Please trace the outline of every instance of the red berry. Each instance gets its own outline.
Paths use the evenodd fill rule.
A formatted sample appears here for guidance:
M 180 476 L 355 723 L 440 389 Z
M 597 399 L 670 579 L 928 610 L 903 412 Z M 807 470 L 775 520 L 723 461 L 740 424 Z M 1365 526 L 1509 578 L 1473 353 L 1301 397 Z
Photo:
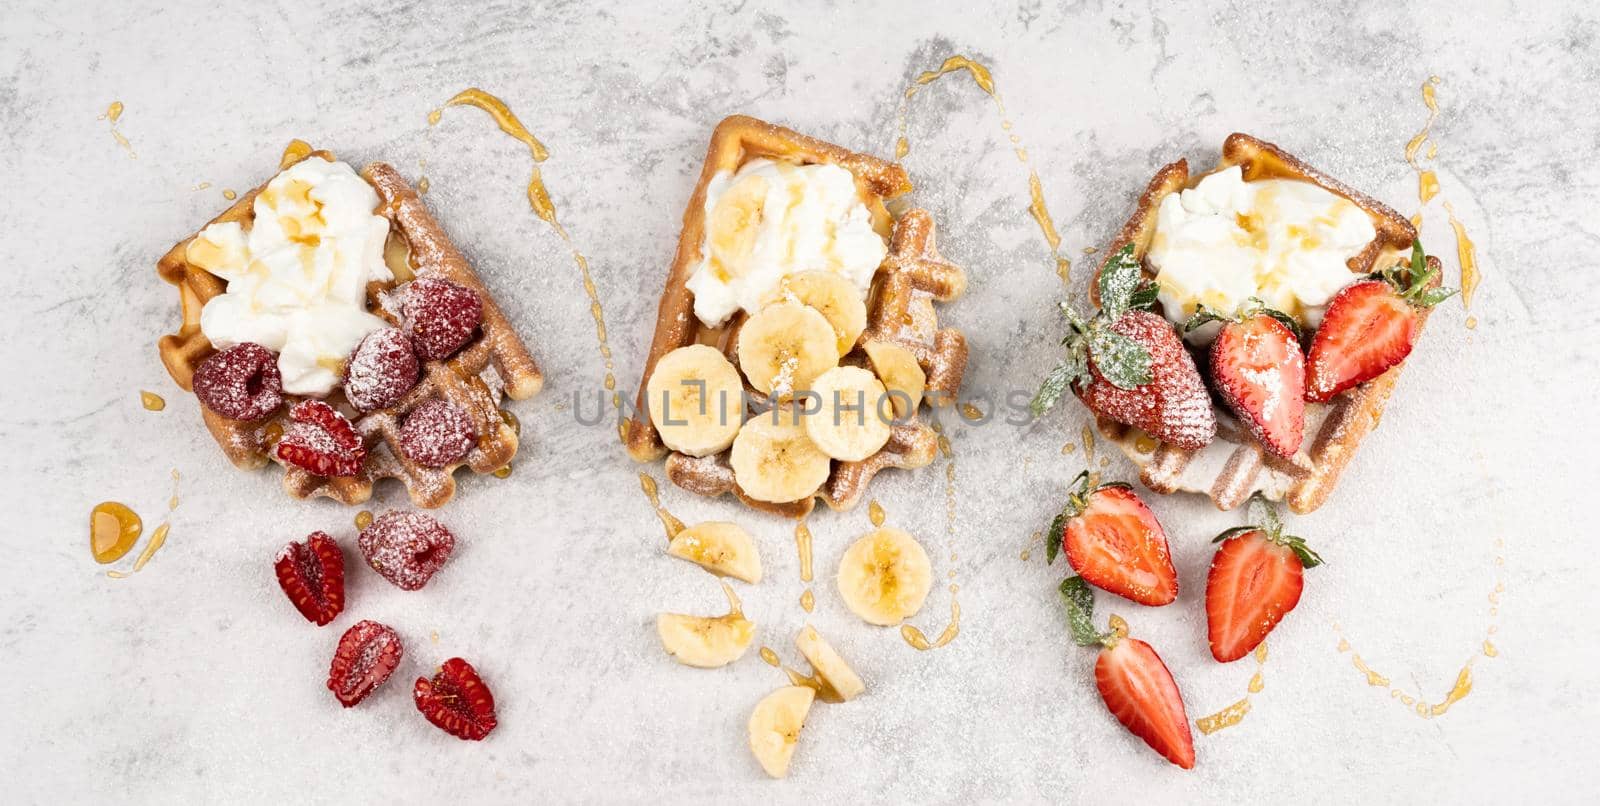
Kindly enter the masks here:
M 397 633 L 387 625 L 365 619 L 352 626 L 341 637 L 331 664 L 327 686 L 347 709 L 357 704 L 388 679 L 397 666 L 403 654 L 403 648 Z
M 1095 668 L 1096 683 L 1102 698 L 1110 711 L 1125 727 L 1174 764 L 1184 769 L 1192 769 L 1195 763 L 1195 750 L 1181 694 L 1168 668 L 1150 645 L 1142 640 L 1124 637 L 1099 653 Z
M 1104 590 L 1148 606 L 1160 606 L 1174 602 L 1178 592 L 1178 578 L 1169 555 L 1168 542 L 1161 526 L 1151 511 L 1133 491 L 1124 486 L 1107 485 L 1091 491 L 1077 515 L 1068 518 L 1061 537 L 1068 562 L 1084 580 Z
M 323 401 L 307 399 L 296 404 L 290 413 L 292 422 L 276 446 L 277 457 L 285 462 L 305 469 L 317 476 L 329 477 L 352 476 L 360 472 L 366 456 L 366 449 L 348 419 Z
M 423 466 L 437 468 L 458 461 L 467 454 L 476 443 L 476 432 L 470 415 L 460 407 L 448 401 L 437 399 L 427 401 L 415 409 L 406 417 L 399 434 L 400 447 L 405 456 Z
M 1226 322 L 1210 349 L 1211 377 L 1220 395 L 1258 441 L 1277 456 L 1290 457 L 1298 451 L 1303 440 L 1305 383 L 1304 359 L 1296 336 L 1287 326 L 1270 315 L 1259 313 L 1240 322 Z
M 470 341 L 482 319 L 482 303 L 477 293 L 471 289 L 441 278 L 421 278 L 410 283 L 403 292 L 401 304 L 405 330 L 415 343 L 417 355 L 426 360 L 440 360 L 448 358 Z
M 203 405 L 217 414 L 236 420 L 258 420 L 269 415 L 282 404 L 282 382 L 275 355 L 260 344 L 241 343 L 212 354 L 200 364 L 192 377 L 193 390 Z
M 358 410 L 366 412 L 394 405 L 417 384 L 419 373 L 419 364 L 410 339 L 397 329 L 385 328 L 371 333 L 364 337 L 353 352 L 346 366 L 344 388 L 346 397 Z
M 446 661 L 431 680 L 419 677 L 414 684 L 414 700 L 418 709 L 431 723 L 454 736 L 464 740 L 483 740 L 497 725 L 493 695 L 469 662 L 457 657 Z
M 381 515 L 358 535 L 358 547 L 370 566 L 383 577 L 401 589 L 410 591 L 422 588 L 451 555 L 456 541 L 453 534 L 432 517 L 422 513 L 393 511 Z
M 1128 389 L 1119 388 L 1102 376 L 1091 355 L 1090 366 L 1094 381 L 1078 391 L 1081 400 L 1095 413 L 1142 430 L 1161 441 L 1189 450 L 1198 450 L 1211 442 L 1215 435 L 1216 423 L 1210 397 L 1192 358 L 1173 327 L 1164 317 L 1146 311 L 1137 310 L 1126 313 L 1110 326 L 1110 330 L 1127 337 L 1143 346 L 1150 355 L 1151 382 Z
M 1296 607 L 1303 591 L 1303 562 L 1290 545 L 1269 539 L 1265 531 L 1255 530 L 1226 539 L 1214 556 L 1207 580 L 1206 605 L 1209 644 L 1214 658 L 1220 662 L 1230 662 L 1243 657 L 1260 644 L 1288 612 Z
M 336 542 L 323 531 L 313 532 L 304 542 L 290 542 L 277 554 L 274 565 L 277 578 L 281 587 L 290 600 L 306 619 L 320 626 L 328 624 L 343 610 L 345 600 L 343 556 Z
M 1315 335 L 1307 358 L 1306 399 L 1313 402 L 1325 402 L 1341 392 L 1372 379 L 1402 362 L 1413 348 L 1421 328 L 1421 316 L 1387 281 L 1365 280 L 1347 286 L 1333 298 Z

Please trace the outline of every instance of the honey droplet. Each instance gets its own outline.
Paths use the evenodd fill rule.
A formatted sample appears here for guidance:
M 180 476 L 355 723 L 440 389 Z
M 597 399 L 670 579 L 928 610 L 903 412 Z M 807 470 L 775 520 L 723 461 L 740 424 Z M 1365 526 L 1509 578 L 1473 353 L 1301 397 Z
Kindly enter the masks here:
M 1498 657 L 1498 648 L 1490 641 L 1486 639 L 1483 643 L 1483 654 L 1488 657 Z
M 1135 450 L 1141 453 L 1150 453 L 1154 451 L 1158 445 L 1158 441 L 1150 435 L 1141 432 L 1135 439 Z
M 511 428 L 514 434 L 520 437 L 520 420 L 510 411 L 506 409 L 501 409 L 499 413 L 504 423 Z
M 286 145 L 280 157 L 280 170 L 286 169 L 308 157 L 313 150 L 312 146 L 304 140 L 294 138 Z
M 237 192 L 232 189 L 224 189 L 222 192 L 223 197 L 227 200 L 235 200 L 237 197 Z
M 812 535 L 805 521 L 801 521 L 796 524 L 795 531 L 795 537 L 800 565 L 800 574 L 802 582 L 810 582 L 813 578 L 812 545 Z
M 1196 720 L 1196 727 L 1205 735 L 1209 735 L 1225 728 L 1239 724 L 1248 713 L 1251 706 L 1250 699 L 1246 697 L 1216 713 Z
M 762 660 L 775 668 L 781 665 L 780 660 L 775 651 L 768 647 L 764 646 L 759 649 L 759 654 Z
M 427 121 L 429 126 L 433 126 L 438 124 L 442 118 L 442 109 L 437 109 L 437 108 L 430 111 L 427 116 Z
M 970 403 L 964 403 L 961 407 L 962 416 L 969 421 L 976 421 L 980 420 L 984 417 L 984 413 L 974 405 Z
M 421 176 L 418 182 L 417 189 L 419 194 L 424 194 L 428 193 L 430 186 L 429 179 L 425 176 Z
M 508 464 L 492 472 L 494 476 L 500 479 L 507 479 L 512 473 L 512 466 Z
M 90 534 L 92 555 L 96 561 L 102 564 L 112 563 L 126 555 L 135 545 L 143 530 L 142 521 L 138 515 L 121 503 L 108 501 L 95 506 L 91 512 Z
M 815 598 L 812 589 L 807 588 L 800 597 L 800 604 L 803 610 L 808 613 L 813 612 L 815 604 Z
M 265 444 L 269 446 L 275 445 L 283 436 L 283 426 L 279 423 L 274 421 L 267 424 L 263 431 L 263 436 Z
M 869 519 L 873 526 L 880 527 L 884 525 L 886 518 L 886 512 L 877 500 L 874 499 L 869 502 Z
M 164 544 L 170 530 L 170 523 L 161 523 L 153 532 L 145 547 L 138 557 L 133 568 L 135 572 L 142 570 Z
M 102 116 L 113 124 L 117 122 L 124 110 L 124 104 L 120 101 L 112 101 L 108 107 L 106 113 Z
M 150 411 L 161 411 L 165 408 L 166 402 L 161 396 L 153 392 L 141 390 L 140 395 L 141 402 L 144 408 Z
M 368 510 L 362 510 L 355 515 L 354 523 L 358 530 L 364 530 L 373 523 L 374 516 L 372 512 Z

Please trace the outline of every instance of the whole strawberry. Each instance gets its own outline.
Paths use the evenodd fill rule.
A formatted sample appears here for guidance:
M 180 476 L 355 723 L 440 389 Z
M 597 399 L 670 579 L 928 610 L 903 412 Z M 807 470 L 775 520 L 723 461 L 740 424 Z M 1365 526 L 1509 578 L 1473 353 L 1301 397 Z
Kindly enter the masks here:
M 1298 603 L 1303 589 L 1303 570 L 1322 564 L 1322 560 L 1301 538 L 1282 534 L 1283 526 L 1274 508 L 1258 496 L 1251 500 L 1251 515 L 1259 524 L 1228 529 L 1214 540 L 1222 544 L 1213 559 L 1207 580 L 1206 605 L 1209 644 L 1214 658 L 1220 662 L 1232 662 L 1251 652 Z
M 1046 553 L 1047 563 L 1053 563 L 1059 551 L 1064 549 L 1069 564 L 1084 580 L 1095 586 L 1138 603 L 1150 606 L 1167 605 L 1176 599 L 1179 584 L 1164 531 L 1152 512 L 1129 486 L 1123 483 L 1102 484 L 1092 489 L 1088 471 L 1084 471 L 1073 481 L 1067 505 L 1051 524 Z
M 1403 361 L 1409 355 L 1420 332 L 1424 311 L 1455 294 L 1457 290 L 1437 286 L 1438 268 L 1429 264 L 1419 241 L 1414 241 L 1410 265 L 1395 266 L 1346 287 L 1333 298 L 1313 339 L 1307 360 L 1306 400 L 1321 403 L 1349 389 L 1374 378 Z
M 1195 763 L 1194 744 L 1181 694 L 1169 670 L 1154 649 L 1144 641 L 1128 637 L 1125 624 L 1113 615 L 1110 631 L 1100 632 L 1093 625 L 1093 591 L 1081 577 L 1072 577 L 1061 583 L 1060 592 L 1067 607 L 1069 627 L 1074 642 L 1081 646 L 1101 646 L 1095 665 L 1096 684 L 1106 706 L 1121 724 L 1172 763 L 1184 769 L 1192 769 Z
M 1184 326 L 1185 333 L 1214 320 L 1223 323 L 1209 351 L 1211 379 L 1220 396 L 1260 444 L 1279 457 L 1291 457 L 1300 449 L 1304 434 L 1305 365 L 1300 345 L 1299 325 L 1291 316 L 1265 307 L 1254 298 L 1238 316 L 1226 317 L 1201 307 Z
M 1070 388 L 1093 413 L 1142 430 L 1159 440 L 1191 451 L 1204 447 L 1215 437 L 1216 423 L 1208 393 L 1193 360 L 1172 325 L 1164 318 L 1147 310 L 1156 300 L 1157 285 L 1143 280 L 1131 244 L 1118 252 L 1101 270 L 1099 281 L 1100 312 L 1087 321 L 1065 302 L 1060 307 L 1071 328 L 1064 341 L 1068 355 L 1044 380 L 1030 407 L 1036 417 L 1048 410 Z

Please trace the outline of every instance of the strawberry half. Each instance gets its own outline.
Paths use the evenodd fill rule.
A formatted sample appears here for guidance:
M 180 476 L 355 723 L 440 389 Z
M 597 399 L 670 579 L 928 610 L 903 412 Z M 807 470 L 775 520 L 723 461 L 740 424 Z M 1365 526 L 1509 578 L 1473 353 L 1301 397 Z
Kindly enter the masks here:
M 1171 324 L 1165 318 L 1146 310 L 1155 303 L 1158 287 L 1142 279 L 1140 265 L 1130 244 L 1117 252 L 1101 269 L 1099 276 L 1100 311 L 1087 321 L 1065 302 L 1060 307 L 1071 328 L 1063 341 L 1068 355 L 1046 376 L 1030 406 L 1035 417 L 1044 414 L 1070 389 L 1094 413 L 1139 429 L 1164 442 L 1195 451 L 1213 441 L 1217 425 L 1208 393 L 1190 354 Z
M 1068 504 L 1052 525 L 1050 535 L 1058 535 L 1070 566 L 1086 581 L 1102 589 L 1144 605 L 1160 606 L 1174 602 L 1178 592 L 1177 574 L 1170 558 L 1168 542 L 1163 529 L 1149 508 L 1127 484 L 1111 483 L 1088 490 L 1089 478 L 1086 470 L 1075 480 Z M 1053 561 L 1053 550 L 1046 557 Z
M 483 740 L 497 725 L 493 696 L 470 663 L 457 657 L 446 660 L 432 679 L 418 678 L 414 685 L 414 699 L 417 708 L 431 723 L 454 736 L 464 740 Z
M 328 624 L 342 611 L 345 601 L 343 555 L 336 542 L 323 531 L 311 533 L 303 542 L 291 542 L 285 545 L 275 557 L 274 568 L 279 584 L 291 602 L 307 620 L 320 626 Z
M 360 702 L 390 677 L 403 655 L 403 647 L 397 633 L 387 625 L 364 619 L 349 628 L 341 638 L 331 664 L 327 686 L 345 708 L 352 707 Z
M 1423 312 L 1457 292 L 1453 289 L 1437 287 L 1438 268 L 1428 265 L 1419 241 L 1414 242 L 1410 266 L 1394 267 L 1348 286 L 1332 298 L 1307 356 L 1306 400 L 1322 403 L 1351 388 L 1372 379 L 1399 364 L 1411 353 L 1421 328 Z
M 1210 349 L 1210 368 L 1212 380 L 1223 400 L 1264 447 L 1280 457 L 1292 457 L 1302 445 L 1304 428 L 1305 368 L 1304 359 L 1296 331 L 1284 323 L 1294 321 L 1281 313 L 1258 310 L 1224 323 Z M 1185 329 L 1203 317 L 1198 315 Z
M 1099 632 L 1093 625 L 1093 591 L 1081 577 L 1072 577 L 1062 583 L 1060 591 L 1067 608 L 1069 626 L 1074 642 L 1081 646 L 1102 646 L 1095 665 L 1096 685 L 1106 706 L 1121 724 L 1169 761 L 1184 769 L 1192 769 L 1195 763 L 1194 744 L 1181 694 L 1168 668 L 1149 643 L 1126 636 L 1126 625 L 1113 615 L 1111 631 Z
M 1295 608 L 1303 592 L 1303 570 L 1321 564 L 1321 558 L 1307 546 L 1302 538 L 1282 534 L 1282 526 L 1274 509 L 1257 498 L 1252 501 L 1252 509 L 1259 502 L 1265 511 L 1262 525 L 1238 527 L 1224 532 L 1215 539 L 1222 544 L 1213 559 L 1207 579 L 1206 608 L 1210 649 L 1217 662 L 1230 662 L 1243 657 L 1259 645 L 1289 611 Z

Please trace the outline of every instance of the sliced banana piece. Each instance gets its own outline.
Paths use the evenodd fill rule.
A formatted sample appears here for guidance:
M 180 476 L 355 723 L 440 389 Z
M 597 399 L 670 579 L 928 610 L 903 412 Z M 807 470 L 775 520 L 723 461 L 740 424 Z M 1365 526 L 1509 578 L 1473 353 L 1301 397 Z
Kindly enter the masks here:
M 717 575 L 736 578 L 748 583 L 758 583 L 763 575 L 758 549 L 750 534 L 736 524 L 730 522 L 710 521 L 696 524 L 684 529 L 671 539 L 667 550 L 668 554 L 695 563 Z
M 838 363 L 837 338 L 833 327 L 823 315 L 815 309 L 797 302 L 786 302 L 769 305 L 750 317 L 739 330 L 737 349 L 739 364 L 752 387 L 765 394 L 786 395 L 794 391 L 808 389 L 814 378 Z
M 824 270 L 811 270 L 784 277 L 774 295 L 774 301 L 783 300 L 797 301 L 817 310 L 829 321 L 837 337 L 837 353 L 842 357 L 850 351 L 865 328 L 867 321 L 866 305 L 861 292 L 850 280 L 835 272 Z
M 718 618 L 671 613 L 658 614 L 657 631 L 664 649 L 680 663 L 697 668 L 718 668 L 739 659 L 751 645 L 755 632 L 755 624 L 744 617 L 738 598 L 728 583 L 722 582 L 724 591 L 729 601 L 729 613 Z
M 847 701 L 861 694 L 865 689 L 863 681 L 835 650 L 822 638 L 815 628 L 807 623 L 796 636 L 796 647 L 812 666 L 814 675 L 818 678 L 838 696 L 839 701 Z
M 932 575 L 930 560 L 924 548 L 909 534 L 899 529 L 883 527 L 874 530 L 851 545 L 842 556 L 837 578 L 840 593 L 850 610 L 869 623 L 882 626 L 892 626 L 915 614 L 923 604 L 930 590 Z
M 757 174 L 748 174 L 721 193 L 706 219 L 706 241 L 710 267 L 718 280 L 725 283 L 748 272 L 749 264 L 765 213 L 765 202 L 771 186 L 767 177 Z
M 663 356 L 657 363 L 647 386 L 647 404 L 651 419 L 665 445 L 675 451 L 698 457 L 720 452 L 730 445 L 738 432 L 743 419 L 743 387 L 736 369 L 719 350 L 707 345 L 696 344 L 676 349 Z
M 733 442 L 730 461 L 736 483 L 750 498 L 771 503 L 786 503 L 803 500 L 813 495 L 827 479 L 831 470 L 830 458 L 807 436 L 799 414 L 787 409 L 776 409 L 751 418 L 742 427 Z
M 832 458 L 844 461 L 861 461 L 873 455 L 888 441 L 892 430 L 888 420 L 893 417 L 893 409 L 883 384 L 870 371 L 857 367 L 842 366 L 831 369 L 818 376 L 812 384 L 812 390 L 819 398 L 820 408 L 804 417 L 806 433 L 823 452 Z
M 786 777 L 798 737 L 815 697 L 814 689 L 804 686 L 787 686 L 776 690 L 758 702 L 748 721 L 749 743 L 752 752 L 766 773 L 773 778 Z
M 926 375 L 913 353 L 906 348 L 891 342 L 873 341 L 865 344 L 864 348 L 873 370 L 891 394 L 897 418 L 904 419 L 910 416 L 919 406 L 926 387 Z

